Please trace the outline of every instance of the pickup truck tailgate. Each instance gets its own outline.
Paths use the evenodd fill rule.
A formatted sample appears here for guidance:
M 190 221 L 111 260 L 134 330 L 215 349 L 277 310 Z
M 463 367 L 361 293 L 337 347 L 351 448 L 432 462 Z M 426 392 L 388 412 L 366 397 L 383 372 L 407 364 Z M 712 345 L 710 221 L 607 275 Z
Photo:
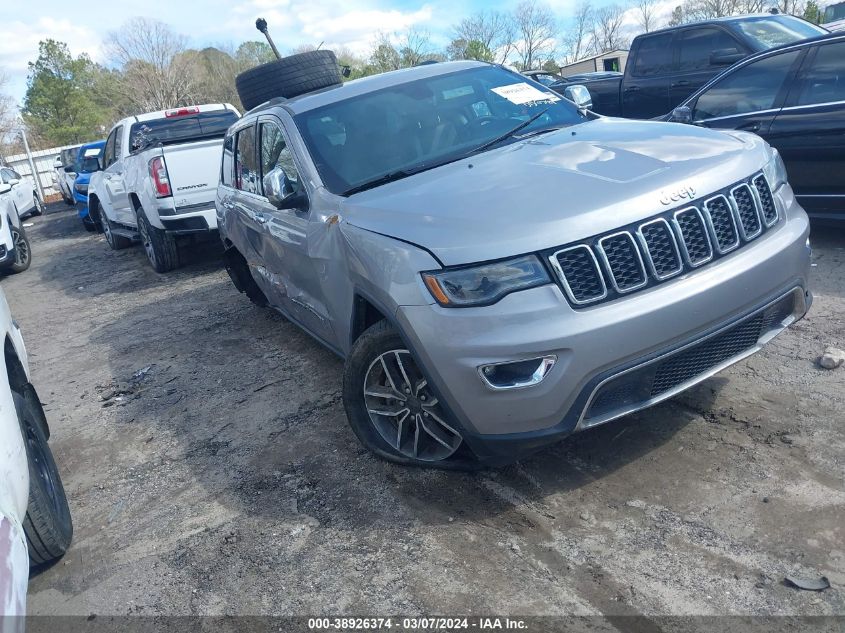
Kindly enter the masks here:
M 201 205 L 207 205 L 207 209 L 214 206 L 221 162 L 223 138 L 164 146 L 162 150 L 169 178 L 172 193 L 177 212 L 199 211 L 203 209 Z

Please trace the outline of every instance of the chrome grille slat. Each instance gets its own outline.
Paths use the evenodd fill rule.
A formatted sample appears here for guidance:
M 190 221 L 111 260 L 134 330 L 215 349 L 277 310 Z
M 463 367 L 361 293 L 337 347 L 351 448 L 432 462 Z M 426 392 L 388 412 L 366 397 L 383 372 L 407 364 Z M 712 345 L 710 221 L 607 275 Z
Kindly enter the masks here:
M 736 219 L 733 212 L 733 208 L 727 198 L 723 195 L 718 195 L 707 200 L 704 204 L 705 217 L 717 250 L 721 254 L 728 253 L 739 246 L 740 240 Z
M 776 200 L 763 173 L 757 172 L 749 178 L 713 194 L 705 200 L 696 200 L 686 207 L 657 214 L 646 221 L 621 227 L 615 231 L 583 239 L 576 243 L 545 253 L 570 303 L 578 309 L 618 298 L 634 291 L 658 284 L 724 256 L 748 243 L 775 226 L 780 218 Z
M 762 223 L 758 212 L 756 199 L 749 185 L 744 183 L 731 189 L 730 195 L 736 211 L 739 221 L 739 225 L 743 238 L 747 241 L 757 237 L 762 231 Z
M 778 219 L 778 211 L 770 188 L 764 175 L 761 174 L 753 178 L 752 182 L 756 191 L 760 206 L 762 217 L 767 227 L 772 226 Z
M 648 263 L 652 275 L 659 281 L 666 279 L 679 273 L 683 270 L 683 263 L 677 241 L 669 223 L 663 218 L 657 219 L 640 225 L 637 232 L 645 258 Z
M 595 256 L 591 248 L 586 245 L 579 245 L 561 249 L 552 254 L 549 260 L 557 272 L 569 299 L 578 306 L 599 301 L 607 296 L 607 287 Z
M 623 294 L 643 287 L 648 281 L 644 265 L 633 236 L 627 232 L 620 232 L 601 238 L 598 242 L 599 253 L 610 274 L 610 281 L 616 291 Z
M 698 267 L 710 261 L 714 255 L 705 223 L 701 214 L 697 207 L 688 207 L 674 213 L 675 226 L 679 234 L 681 247 L 688 264 L 693 267 Z

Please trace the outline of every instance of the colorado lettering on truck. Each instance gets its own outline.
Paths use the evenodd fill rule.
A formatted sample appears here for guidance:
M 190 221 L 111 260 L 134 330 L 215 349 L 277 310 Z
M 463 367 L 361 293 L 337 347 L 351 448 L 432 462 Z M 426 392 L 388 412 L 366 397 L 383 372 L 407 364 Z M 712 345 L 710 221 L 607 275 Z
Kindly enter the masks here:
M 122 249 L 140 241 L 152 267 L 158 272 L 167 272 L 179 266 L 179 250 L 198 238 L 216 233 L 217 229 L 214 201 L 223 137 L 228 127 L 238 120 L 239 112 L 230 104 L 208 104 L 176 108 L 125 118 L 113 127 L 107 139 L 100 170 L 92 175 L 89 185 L 89 216 L 101 227 L 110 248 Z

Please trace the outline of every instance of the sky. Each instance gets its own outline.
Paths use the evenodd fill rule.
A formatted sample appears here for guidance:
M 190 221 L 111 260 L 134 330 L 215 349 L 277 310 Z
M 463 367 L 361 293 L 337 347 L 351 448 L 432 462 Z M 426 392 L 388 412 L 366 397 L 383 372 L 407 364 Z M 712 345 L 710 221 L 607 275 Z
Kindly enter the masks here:
M 3 33 L 0 39 L 0 74 L 5 74 L 9 80 L 4 90 L 20 104 L 26 89 L 27 62 L 36 60 L 39 40 L 50 38 L 66 42 L 74 56 L 86 51 L 96 62 L 107 63 L 101 43 L 105 35 L 117 29 L 128 19 L 137 16 L 154 18 L 166 23 L 175 31 L 189 37 L 191 46 L 229 45 L 252 39 L 264 39 L 253 25 L 258 16 L 268 20 L 271 34 L 282 52 L 301 44 L 323 44 L 326 48 L 342 45 L 362 54 L 368 53 L 378 32 L 392 33 L 413 26 L 429 30 L 436 45 L 444 47 L 450 39 L 451 27 L 462 18 L 482 9 L 513 10 L 519 0 L 426 0 L 419 2 L 404 0 L 237 0 L 181 0 L 76 0 L 72 2 L 65 0 L 1 0 L 0 5 L 0 23 Z M 577 0 L 549 0 L 548 4 L 562 22 L 568 19 Z M 593 0 L 594 5 L 610 4 L 613 0 Z

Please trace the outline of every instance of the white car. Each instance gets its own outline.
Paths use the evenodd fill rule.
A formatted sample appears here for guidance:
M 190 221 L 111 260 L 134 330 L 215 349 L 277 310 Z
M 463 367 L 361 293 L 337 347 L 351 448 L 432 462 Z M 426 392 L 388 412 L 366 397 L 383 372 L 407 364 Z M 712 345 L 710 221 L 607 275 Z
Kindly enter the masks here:
M 0 327 L 5 338 L 4 361 L 0 375 L 0 630 L 4 630 L 2 616 L 25 615 L 26 593 L 30 564 L 38 565 L 50 562 L 64 555 L 70 545 L 73 529 L 69 508 L 59 473 L 47 442 L 50 434 L 45 415 L 37 394 L 30 381 L 27 353 L 19 327 L 12 318 L 5 295 L 0 288 Z
M 89 214 L 93 221 L 99 223 L 111 248 L 122 249 L 140 240 L 152 267 L 158 272 L 168 272 L 179 265 L 177 238 L 206 235 L 217 232 L 215 198 L 221 163 L 223 138 L 228 128 L 239 119 L 239 112 L 230 104 L 210 104 L 159 111 L 126 118 L 118 122 L 109 133 L 103 153 L 103 170 L 92 174 L 88 188 Z
M 75 171 L 75 163 L 79 146 L 62 149 L 60 154 L 56 156 L 53 166 L 53 178 L 56 188 L 61 195 L 65 203 L 72 206 L 75 204 L 73 193 L 74 182 L 77 175 Z
M 31 262 L 31 249 L 29 241 L 21 222 L 20 217 L 11 199 L 4 196 L 2 191 L 9 186 L 0 182 L 0 272 L 20 273 L 28 269 Z
M 4 166 L 0 171 L 0 197 L 7 198 L 13 202 L 19 217 L 27 215 L 42 215 L 44 210 L 42 202 L 39 197 L 35 182 L 28 176 L 22 176 L 10 168 Z

